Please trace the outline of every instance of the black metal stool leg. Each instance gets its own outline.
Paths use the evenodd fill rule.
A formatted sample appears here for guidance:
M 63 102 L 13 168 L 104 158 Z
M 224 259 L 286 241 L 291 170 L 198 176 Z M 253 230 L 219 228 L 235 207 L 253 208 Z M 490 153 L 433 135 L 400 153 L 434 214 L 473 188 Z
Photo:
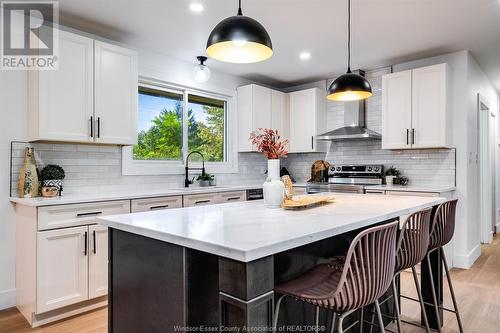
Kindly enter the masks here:
M 460 333 L 464 332 L 457 304 L 451 278 L 447 261 L 443 248 L 442 247 L 440 248 L 442 261 L 443 262 L 446 274 L 451 295 L 458 324 Z
M 426 257 L 425 261 L 426 260 L 428 268 L 431 278 L 429 279 L 431 286 L 431 292 L 433 300 L 435 313 L 438 330 L 439 333 L 442 333 L 441 321 L 440 320 L 438 303 L 436 293 L 434 282 L 432 278 L 432 269 L 429 256 L 429 253 L 427 253 Z
M 421 308 L 421 310 L 425 328 L 427 333 L 430 333 L 430 329 L 425 308 L 421 291 L 418 279 L 417 273 L 415 267 L 412 267 L 412 271 L 416 289 L 419 301 Z

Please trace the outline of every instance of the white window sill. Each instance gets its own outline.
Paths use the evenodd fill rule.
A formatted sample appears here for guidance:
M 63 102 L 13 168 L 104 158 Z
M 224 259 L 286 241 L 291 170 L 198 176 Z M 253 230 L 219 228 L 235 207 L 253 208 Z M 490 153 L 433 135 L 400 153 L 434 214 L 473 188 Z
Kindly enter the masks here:
M 182 161 L 153 161 L 155 160 L 145 161 L 133 160 L 131 157 L 131 147 L 122 147 L 122 175 L 185 175 L 185 166 Z M 206 172 L 212 174 L 225 174 L 238 173 L 238 168 L 237 161 L 232 163 L 228 162 L 206 162 L 205 165 Z M 189 166 L 195 168 L 201 168 L 202 164 L 199 162 L 189 162 Z M 189 173 L 196 173 L 195 169 Z

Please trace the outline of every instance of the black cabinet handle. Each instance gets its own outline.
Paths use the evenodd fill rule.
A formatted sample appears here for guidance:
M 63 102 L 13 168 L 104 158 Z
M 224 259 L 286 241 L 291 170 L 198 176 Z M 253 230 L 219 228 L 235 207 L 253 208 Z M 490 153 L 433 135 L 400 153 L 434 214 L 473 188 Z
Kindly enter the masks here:
M 314 136 L 311 136 L 311 149 L 314 149 Z
M 413 127 L 412 132 L 412 144 L 415 144 L 415 130 Z
M 209 203 L 211 201 L 209 200 L 199 200 L 201 201 L 196 201 L 195 204 L 205 203 Z
M 241 197 L 231 197 L 227 198 L 227 201 L 236 200 L 241 199 Z
M 78 214 L 75 216 L 80 217 L 93 216 L 102 214 L 102 211 L 99 211 L 97 212 L 80 213 L 76 213 Z
M 93 253 L 96 254 L 96 232 L 94 229 L 93 234 Z
M 406 132 L 406 144 L 409 145 L 409 129 L 407 129 Z
M 150 210 L 155 210 L 168 208 L 170 206 L 168 205 L 163 205 L 159 206 L 154 206 L 150 207 Z
M 100 117 L 97 117 L 97 138 L 100 138 Z
M 88 236 L 88 232 L 85 232 L 84 235 L 84 255 L 87 256 L 87 252 L 88 238 L 87 240 Z
M 90 119 L 90 137 L 93 138 L 94 136 L 93 130 L 94 126 L 93 116 L 91 116 Z

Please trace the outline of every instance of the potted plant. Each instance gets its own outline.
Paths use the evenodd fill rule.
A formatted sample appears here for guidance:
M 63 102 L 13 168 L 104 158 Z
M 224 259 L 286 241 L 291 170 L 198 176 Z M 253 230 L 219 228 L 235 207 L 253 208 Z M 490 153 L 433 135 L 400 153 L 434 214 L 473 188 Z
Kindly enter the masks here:
M 385 174 L 385 180 L 387 185 L 393 185 L 394 181 L 394 179 L 398 177 L 401 174 L 399 170 L 393 166 L 392 166 L 386 170 L 384 176 Z
M 250 142 L 256 147 L 258 151 L 264 154 L 268 160 L 268 176 L 265 183 L 263 185 L 263 194 L 266 207 L 271 208 L 280 208 L 283 201 L 284 195 L 284 185 L 280 178 L 280 157 L 285 157 L 289 152 L 284 148 L 289 141 L 281 138 L 277 130 L 266 128 L 259 128 L 250 134 Z
M 204 173 L 200 175 L 195 179 L 200 182 L 199 183 L 201 187 L 205 187 L 214 185 L 214 181 L 215 181 L 214 175 L 210 175 L 209 173 Z
M 55 187 L 60 195 L 64 184 L 63 181 L 65 177 L 65 173 L 63 168 L 57 165 L 50 164 L 44 167 L 40 173 L 40 178 L 42 182 L 42 187 Z

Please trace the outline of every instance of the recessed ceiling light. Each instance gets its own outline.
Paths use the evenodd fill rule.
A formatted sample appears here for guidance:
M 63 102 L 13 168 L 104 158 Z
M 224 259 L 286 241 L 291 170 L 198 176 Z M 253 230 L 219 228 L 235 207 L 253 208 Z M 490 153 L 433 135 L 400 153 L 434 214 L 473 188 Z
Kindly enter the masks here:
M 191 3 L 190 5 L 190 9 L 192 12 L 199 13 L 203 11 L 204 9 L 203 5 L 200 3 Z
M 301 60 L 306 60 L 310 59 L 311 55 L 309 52 L 301 52 L 299 56 Z

